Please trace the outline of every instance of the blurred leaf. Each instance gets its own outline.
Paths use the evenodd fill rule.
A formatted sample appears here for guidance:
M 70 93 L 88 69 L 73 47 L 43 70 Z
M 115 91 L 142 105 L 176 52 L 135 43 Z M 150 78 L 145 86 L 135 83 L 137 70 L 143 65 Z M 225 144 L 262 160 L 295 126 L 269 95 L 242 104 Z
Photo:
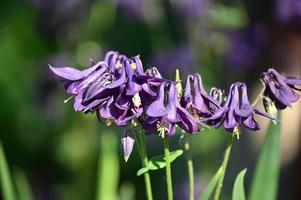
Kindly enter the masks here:
M 135 188 L 133 184 L 129 182 L 126 182 L 122 184 L 120 190 L 120 198 L 118 199 L 123 200 L 134 200 L 135 198 Z
M 5 200 L 13 200 L 15 199 L 15 195 L 13 185 L 11 176 L 9 170 L 8 164 L 6 160 L 2 144 L 0 141 L 0 172 L 1 186 L 3 198 Z
M 33 196 L 30 187 L 29 183 L 26 176 L 22 170 L 20 169 L 16 169 L 18 170 L 14 170 L 14 175 L 16 186 L 16 187 L 18 194 L 19 200 L 32 200 L 33 198 Z
M 118 148 L 118 144 L 116 134 L 112 133 L 113 132 L 105 131 L 107 132 L 102 132 L 100 135 L 100 151 L 98 163 L 98 176 L 97 199 L 99 200 L 108 199 L 113 200 L 117 199 L 117 191 L 119 176 L 119 162 L 118 158 L 119 158 L 117 150 Z
M 247 170 L 245 169 L 241 171 L 237 176 L 234 184 L 232 196 L 232 200 L 246 200 L 244 188 L 244 177 L 246 173 Z
M 200 200 L 209 200 L 211 195 L 213 192 L 222 174 L 222 168 L 220 167 L 216 173 L 210 181 L 209 183 L 203 191 L 200 197 Z
M 247 24 L 247 19 L 243 9 L 225 6 L 217 6 L 213 8 L 215 9 L 210 10 L 209 13 L 209 26 L 215 28 L 228 28 L 233 29 L 242 27 Z
M 259 158 L 257 162 L 255 171 L 254 176 L 252 180 L 250 196 L 250 200 L 256 200 L 261 199 L 268 200 L 272 200 L 276 199 L 278 183 L 279 174 L 280 160 L 280 123 L 276 124 L 270 122 L 270 125 L 264 141 L 262 149 Z
M 164 168 L 166 165 L 165 159 L 166 160 L 164 155 L 158 155 L 160 156 L 155 156 L 149 159 L 148 166 L 140 169 L 137 172 L 137 176 L 139 176 L 143 174 L 149 170 L 156 170 Z M 178 150 L 170 152 L 169 156 L 170 162 L 172 162 L 177 158 L 183 154 L 183 150 Z

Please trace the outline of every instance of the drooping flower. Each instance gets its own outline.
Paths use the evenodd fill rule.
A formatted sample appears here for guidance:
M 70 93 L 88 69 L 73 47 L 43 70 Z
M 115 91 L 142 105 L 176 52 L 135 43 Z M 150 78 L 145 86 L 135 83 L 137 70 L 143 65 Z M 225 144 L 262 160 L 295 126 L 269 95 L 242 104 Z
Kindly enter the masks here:
M 185 90 L 183 96 L 181 100 L 181 105 L 187 110 L 197 119 L 207 118 L 213 115 L 216 109 L 220 108 L 220 103 L 212 97 L 213 96 L 208 95 L 203 86 L 201 77 L 198 73 L 193 75 L 188 75 Z
M 123 149 L 124 158 L 126 162 L 129 158 L 132 152 L 135 141 L 132 136 L 132 134 L 130 130 L 131 129 L 126 129 L 125 132 L 124 136 L 121 140 L 122 145 Z
M 296 87 L 301 86 L 301 79 L 290 77 L 285 77 L 280 74 L 274 69 L 270 68 L 267 72 L 262 73 L 262 77 L 261 78 L 265 84 L 266 88 L 264 92 L 264 95 L 273 101 L 277 109 L 284 109 L 288 106 L 290 106 L 299 99 L 300 95 L 295 92 L 297 91 L 301 91 L 301 89 Z
M 146 111 L 147 118 L 141 122 L 145 129 L 147 134 L 150 134 L 158 132 L 162 137 L 167 136 L 171 136 L 175 134 L 176 126 L 177 125 L 185 131 L 189 133 L 195 133 L 199 131 L 198 125 L 199 125 L 198 121 L 185 109 L 180 105 L 179 101 L 176 87 L 176 83 L 166 84 L 168 83 L 163 83 L 160 87 L 157 98 L 155 101 L 150 104 Z M 169 91 L 165 92 L 165 90 L 166 89 Z
M 247 92 L 247 88 L 245 84 L 237 82 L 232 84 L 228 95 L 227 100 L 224 104 L 220 109 L 216 110 L 215 114 L 207 120 L 217 128 L 224 124 L 225 129 L 231 132 L 234 132 L 238 134 L 241 126 L 245 127 L 252 130 L 259 130 L 260 128 L 259 124 L 255 121 L 254 116 L 256 113 L 265 117 L 272 118 L 268 115 L 252 107 L 249 101 Z
M 138 55 L 130 59 L 123 55 L 117 52 L 111 51 L 105 55 L 105 60 L 97 63 L 93 62 L 91 67 L 82 71 L 70 67 L 60 68 L 56 68 L 49 66 L 51 70 L 65 81 L 67 93 L 69 93 L 75 96 L 74 109 L 77 111 L 92 112 L 96 112 L 99 119 L 105 119 L 110 122 L 114 122 L 118 125 L 126 125 L 128 121 L 141 115 L 146 106 L 156 98 L 156 91 L 161 83 L 164 82 L 159 72 L 154 68 L 150 69 L 150 71 L 144 72 L 141 60 Z

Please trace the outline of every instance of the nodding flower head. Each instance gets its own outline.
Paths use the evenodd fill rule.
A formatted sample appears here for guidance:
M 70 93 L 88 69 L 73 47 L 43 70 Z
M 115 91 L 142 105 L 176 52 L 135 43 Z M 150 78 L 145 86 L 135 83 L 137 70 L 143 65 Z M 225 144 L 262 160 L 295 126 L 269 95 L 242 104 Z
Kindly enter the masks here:
M 245 84 L 238 82 L 231 85 L 229 93 L 226 101 L 223 106 L 219 109 L 214 112 L 216 113 L 207 120 L 211 123 L 209 124 L 215 125 L 218 129 L 223 123 L 226 130 L 239 134 L 240 127 L 245 127 L 252 130 L 259 130 L 260 128 L 259 124 L 255 120 L 254 115 L 257 114 L 273 119 L 268 115 L 257 110 L 257 109 L 253 108 L 249 101 L 247 92 L 247 88 Z
M 287 77 L 283 76 L 280 74 L 274 69 L 270 68 L 267 72 L 262 73 L 261 79 L 265 84 L 266 89 L 265 87 L 264 95 L 273 101 L 277 109 L 284 109 L 289 106 L 290 106 L 299 99 L 299 94 L 296 93 L 297 90 L 301 91 L 300 87 L 301 85 L 301 79 L 291 77 Z
M 214 111 L 220 107 L 220 103 L 211 96 L 207 94 L 203 86 L 201 77 L 198 73 L 193 75 L 188 75 L 186 85 L 181 101 L 181 105 L 187 109 L 193 116 L 199 120 L 200 119 L 207 118 L 213 115 Z
M 50 67 L 51 70 L 57 75 L 62 78 L 66 85 L 67 92 L 75 96 L 74 109 L 77 111 L 92 112 L 96 112 L 98 117 L 114 122 L 118 125 L 126 125 L 128 121 L 141 115 L 146 106 L 156 98 L 156 92 L 158 89 L 160 84 L 166 81 L 161 76 L 159 72 L 154 68 L 150 69 L 148 73 L 144 72 L 141 60 L 138 55 L 132 58 L 128 58 L 124 55 L 117 53 L 119 52 L 110 51 L 105 56 L 104 60 L 94 64 L 90 67 L 82 71 L 68 67 L 58 68 Z
M 160 88 L 158 92 L 158 95 L 156 100 L 150 104 L 146 111 L 147 117 L 142 123 L 145 128 L 147 134 L 158 132 L 162 137 L 167 136 L 171 136 L 175 134 L 175 126 L 177 125 L 185 131 L 189 133 L 195 133 L 199 131 L 198 125 L 199 125 L 198 121 L 185 109 L 179 104 L 178 94 L 176 87 L 176 83 L 166 84 L 161 84 Z M 167 90 L 165 93 L 165 88 Z

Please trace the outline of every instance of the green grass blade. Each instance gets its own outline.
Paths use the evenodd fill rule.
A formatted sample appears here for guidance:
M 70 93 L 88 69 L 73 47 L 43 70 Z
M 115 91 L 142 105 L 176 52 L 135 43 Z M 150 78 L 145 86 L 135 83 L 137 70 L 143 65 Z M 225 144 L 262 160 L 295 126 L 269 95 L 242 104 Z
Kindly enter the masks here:
M 25 173 L 20 169 L 16 169 L 18 170 L 14 170 L 14 175 L 18 197 L 19 200 L 33 200 L 33 197 L 28 180 Z
M 100 151 L 98 163 L 98 174 L 97 195 L 97 199 L 100 200 L 108 199 L 111 200 L 116 200 L 117 198 L 117 191 L 119 175 L 119 158 L 117 150 L 118 150 L 118 142 L 116 134 L 115 134 L 111 132 L 103 132 L 101 133 L 100 134 Z
M 9 170 L 8 164 L 6 160 L 2 144 L 0 141 L 0 172 L 1 186 L 3 198 L 5 200 L 15 200 L 15 195 L 12 180 Z
M 232 200 L 246 200 L 244 186 L 244 177 L 246 173 L 247 170 L 245 169 L 241 171 L 237 176 L 234 184 L 232 196 Z
M 211 195 L 212 195 L 215 188 L 218 183 L 219 180 L 222 174 L 222 168 L 219 168 L 218 170 L 211 180 L 202 193 L 200 197 L 200 200 L 209 200 Z
M 256 166 L 255 172 L 252 181 L 250 195 L 250 200 L 257 200 L 261 199 L 268 200 L 275 200 L 277 195 L 277 191 L 279 175 L 280 161 L 280 123 L 275 124 L 271 122 L 264 141 L 262 149 L 258 160 Z

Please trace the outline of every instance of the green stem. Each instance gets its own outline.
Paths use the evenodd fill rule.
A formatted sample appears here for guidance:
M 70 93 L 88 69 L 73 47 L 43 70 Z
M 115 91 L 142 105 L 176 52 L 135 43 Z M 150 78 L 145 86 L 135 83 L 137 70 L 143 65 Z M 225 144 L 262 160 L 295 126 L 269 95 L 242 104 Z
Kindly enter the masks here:
M 164 139 L 164 149 L 166 165 L 166 176 L 167 186 L 168 200 L 173 200 L 173 193 L 172 184 L 171 167 L 169 157 L 169 140 L 168 136 L 165 136 Z
M 219 200 L 220 195 L 223 184 L 223 182 L 227 166 L 231 150 L 233 142 L 235 136 L 233 133 L 230 139 L 229 137 L 229 139 L 226 150 L 225 151 L 223 162 L 221 166 L 222 172 L 222 173 L 217 185 L 214 197 L 214 200 Z
M 136 140 L 138 144 L 138 151 L 141 159 L 142 165 L 143 167 L 147 167 L 148 163 L 148 159 L 146 149 L 144 136 L 144 132 L 143 131 L 136 133 L 138 132 L 134 131 L 134 134 L 136 138 Z M 151 182 L 149 172 L 145 172 L 144 174 L 144 178 L 146 190 L 147 196 L 147 200 L 153 200 L 152 191 Z
M 186 156 L 188 172 L 189 180 L 189 200 L 194 200 L 194 176 L 193 163 L 191 154 L 189 141 L 187 136 L 185 134 L 184 137 L 184 148 Z

